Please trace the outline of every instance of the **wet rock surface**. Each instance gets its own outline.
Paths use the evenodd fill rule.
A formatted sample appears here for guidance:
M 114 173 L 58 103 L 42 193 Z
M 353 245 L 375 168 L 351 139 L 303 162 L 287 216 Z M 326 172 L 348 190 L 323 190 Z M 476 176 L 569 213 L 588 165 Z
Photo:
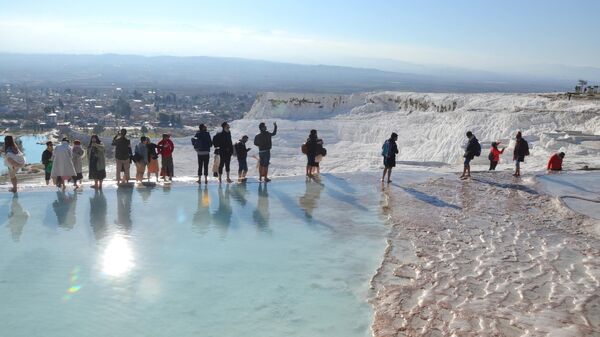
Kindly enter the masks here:
M 475 174 L 473 179 L 465 181 L 447 176 L 412 185 L 391 184 L 382 188 L 384 199 L 382 207 L 392 226 L 383 263 L 371 282 L 376 294 L 372 300 L 375 311 L 373 330 L 374 336 L 600 336 L 600 238 L 589 229 L 589 219 L 570 210 L 554 198 L 540 193 L 524 180 L 514 178 L 507 172 Z

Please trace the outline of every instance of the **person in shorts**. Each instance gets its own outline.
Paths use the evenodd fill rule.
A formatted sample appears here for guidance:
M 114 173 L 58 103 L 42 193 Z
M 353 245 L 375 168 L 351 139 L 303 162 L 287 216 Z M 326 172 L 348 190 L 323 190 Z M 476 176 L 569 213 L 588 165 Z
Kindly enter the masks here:
M 116 172 L 116 176 L 117 184 L 128 183 L 130 178 L 130 168 L 132 153 L 131 145 L 130 140 L 126 137 L 127 131 L 126 129 L 121 129 L 119 133 L 113 138 L 112 144 L 115 148 Z M 123 179 L 121 179 L 121 172 L 125 173 Z
M 259 181 L 262 181 L 263 177 L 265 182 L 269 182 L 270 180 L 268 177 L 268 169 L 270 162 L 270 151 L 272 147 L 272 140 L 271 138 L 277 134 L 277 124 L 274 122 L 273 124 L 274 128 L 273 132 L 268 132 L 266 125 L 262 121 L 259 125 L 259 133 L 255 136 L 254 141 L 254 145 L 258 146 L 259 154 Z

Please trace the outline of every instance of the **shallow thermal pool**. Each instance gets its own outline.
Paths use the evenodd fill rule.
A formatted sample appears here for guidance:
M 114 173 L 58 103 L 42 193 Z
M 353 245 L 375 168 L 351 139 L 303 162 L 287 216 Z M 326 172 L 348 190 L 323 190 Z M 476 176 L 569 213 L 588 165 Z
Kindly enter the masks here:
M 26 158 L 27 163 L 30 164 L 41 163 L 41 156 L 46 147 L 43 143 L 47 142 L 47 137 L 44 135 L 27 135 L 25 136 L 20 136 L 19 138 L 22 143 L 22 150 Z M 7 168 L 2 157 L 0 157 L 0 174 L 7 173 Z M 2 141 L 4 140 L 2 137 Z
M 299 179 L 279 180 L 266 186 L 255 183 L 203 187 L 187 186 L 106 189 L 102 194 L 86 188 L 83 192 L 20 192 L 17 198 L 7 194 L 0 195 L 0 298 L 0 335 L 25 336 L 369 336 L 372 312 L 368 303 L 369 281 L 379 264 L 384 250 L 386 229 L 379 211 L 380 195 L 376 185 L 352 184 L 344 178 L 325 176 L 320 184 Z
M 595 219 L 600 219 L 600 172 L 595 171 L 593 172 L 563 172 L 541 175 L 537 178 L 546 192 L 550 194 L 561 198 L 567 206 L 577 212 Z

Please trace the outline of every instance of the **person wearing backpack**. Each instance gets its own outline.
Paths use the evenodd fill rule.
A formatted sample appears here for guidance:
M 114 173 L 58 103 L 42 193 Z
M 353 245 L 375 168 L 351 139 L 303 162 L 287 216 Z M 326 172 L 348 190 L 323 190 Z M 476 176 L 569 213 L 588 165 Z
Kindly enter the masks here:
M 463 173 L 460 177 L 460 179 L 466 179 L 471 176 L 470 167 L 470 162 L 477 156 L 481 155 L 481 148 L 480 144 L 475 136 L 471 131 L 467 131 L 466 135 L 469 140 L 467 147 L 463 156 L 465 158 L 464 162 L 464 166 Z
M 199 130 L 191 140 L 198 157 L 198 182 L 200 185 L 202 175 L 204 175 L 204 180 L 206 185 L 208 182 L 208 170 L 210 155 L 210 149 L 213 144 L 210 134 L 207 130 L 206 124 L 199 124 Z
M 382 177 L 381 182 L 383 183 L 387 173 L 387 183 L 391 183 L 391 176 L 392 168 L 395 167 L 396 161 L 396 156 L 399 152 L 396 142 L 399 136 L 395 133 L 392 133 L 390 138 L 384 142 L 382 148 L 382 152 L 384 168 Z
M 317 131 L 316 129 L 311 130 L 307 139 L 305 143 L 306 145 L 307 164 L 306 169 L 306 176 L 308 177 L 319 176 L 319 162 L 318 157 L 323 154 L 323 140 L 318 138 Z
M 513 154 L 513 159 L 515 162 L 515 172 L 512 176 L 518 177 L 521 175 L 520 168 L 520 163 L 525 161 L 525 157 L 529 155 L 529 147 L 528 143 L 522 136 L 521 130 L 516 133 L 516 142 Z
M 490 165 L 489 170 L 495 170 L 496 167 L 500 159 L 500 155 L 504 152 L 505 148 L 499 149 L 498 148 L 498 144 L 499 146 L 500 142 L 492 142 L 490 152 L 488 156 L 489 162 L 490 160 Z
M 246 175 L 248 170 L 247 159 L 247 154 L 252 148 L 246 148 L 246 143 L 248 139 L 248 135 L 244 135 L 234 146 L 234 151 L 238 161 L 238 182 L 246 182 Z

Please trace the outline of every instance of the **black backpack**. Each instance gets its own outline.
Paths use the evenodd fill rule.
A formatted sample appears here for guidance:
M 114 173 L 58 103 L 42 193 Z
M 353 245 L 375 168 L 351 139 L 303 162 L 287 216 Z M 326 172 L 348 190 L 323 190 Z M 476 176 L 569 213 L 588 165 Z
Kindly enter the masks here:
M 474 155 L 477 157 L 479 157 L 481 154 L 481 146 L 480 144 L 476 139 L 475 144 L 476 146 Z

